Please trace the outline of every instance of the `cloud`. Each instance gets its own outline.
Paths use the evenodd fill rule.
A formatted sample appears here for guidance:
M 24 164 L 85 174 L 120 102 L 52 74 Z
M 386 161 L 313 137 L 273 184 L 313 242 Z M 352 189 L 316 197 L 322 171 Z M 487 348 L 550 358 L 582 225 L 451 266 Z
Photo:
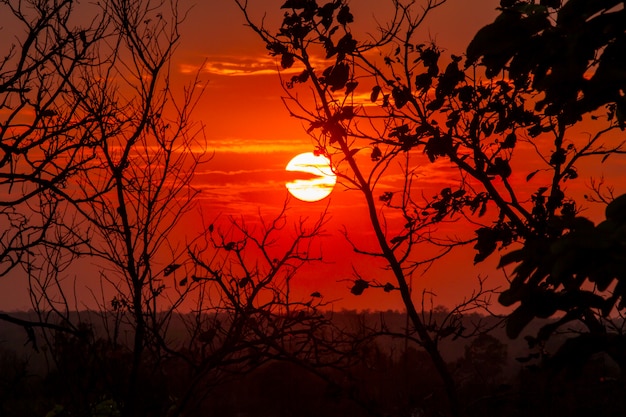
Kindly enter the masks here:
M 263 56 L 214 55 L 205 57 L 205 61 L 202 65 L 187 63 L 183 63 L 179 64 L 179 71 L 183 74 L 192 74 L 200 70 L 205 73 L 222 76 L 246 76 L 275 75 L 279 73 L 283 75 L 298 74 L 304 70 L 304 66 L 297 61 L 291 68 L 285 69 L 280 66 L 280 57 Z M 310 62 L 315 69 L 320 72 L 333 63 L 323 58 L 319 57 L 310 57 Z
M 249 154 L 290 153 L 295 156 L 297 153 L 309 151 L 313 150 L 313 145 L 306 143 L 306 140 L 280 139 L 248 138 L 244 139 L 240 138 L 222 138 L 218 139 L 210 140 L 207 146 L 208 150 L 217 154 L 222 153 Z
M 276 75 L 279 71 L 284 74 L 297 73 L 302 72 L 302 67 L 295 65 L 287 70 L 280 68 L 280 64 L 276 58 L 272 57 L 217 56 L 208 56 L 204 64 L 200 66 L 186 63 L 179 64 L 179 71 L 184 74 L 189 74 L 197 72 L 199 70 L 206 73 L 223 76 L 247 76 L 270 75 Z

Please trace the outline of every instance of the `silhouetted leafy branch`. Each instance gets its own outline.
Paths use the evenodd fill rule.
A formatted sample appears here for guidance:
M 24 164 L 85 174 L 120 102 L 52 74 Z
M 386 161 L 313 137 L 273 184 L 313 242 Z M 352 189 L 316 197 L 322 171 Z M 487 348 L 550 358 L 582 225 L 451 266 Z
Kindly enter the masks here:
M 626 50 L 626 33 L 624 29 L 624 2 L 619 0 L 603 2 L 570 1 L 560 2 L 501 1 L 500 14 L 495 21 L 480 30 L 469 45 L 467 51 L 468 63 L 472 64 L 480 59 L 490 77 L 496 76 L 506 69 L 510 78 L 517 87 L 530 88 L 545 95 L 537 103 L 537 109 L 559 118 L 563 123 L 572 124 L 582 119 L 583 115 L 604 106 L 608 107 L 620 127 L 624 129 L 626 103 L 622 94 L 626 80 L 619 68 L 621 58 Z
M 502 257 L 500 266 L 515 264 L 511 286 L 500 295 L 499 301 L 506 306 L 520 303 L 507 320 L 507 333 L 514 338 L 534 319 L 551 317 L 557 315 L 561 317 L 556 322 L 544 326 L 532 343 L 544 343 L 560 327 L 574 321 L 579 321 L 585 324 L 590 334 L 584 334 L 562 346 L 554 357 L 555 361 L 569 362 L 561 356 L 576 355 L 576 344 L 580 342 L 588 347 L 577 353 L 585 356 L 576 359 L 583 361 L 593 353 L 603 351 L 609 353 L 622 368 L 626 364 L 619 348 L 623 342 L 620 334 L 607 334 L 607 329 L 601 320 L 616 310 L 624 310 L 625 282 L 624 243 L 625 206 L 626 196 L 620 196 L 606 206 L 606 220 L 596 226 L 584 217 L 565 218 L 559 226 L 564 232 L 553 239 L 528 240 L 521 249 L 511 251 Z
M 370 247 L 370 242 L 351 241 L 349 231 L 343 231 L 356 253 L 386 259 L 423 346 L 437 362 L 436 346 L 429 346 L 430 335 L 414 308 L 408 283 L 416 268 L 444 256 L 453 246 L 474 242 L 475 264 L 516 243 L 540 245 L 539 253 L 570 230 L 565 224 L 579 218 L 581 207 L 565 183 L 580 180 L 582 160 L 623 153 L 624 141 L 609 134 L 623 128 L 623 118 L 618 115 L 622 72 L 614 55 L 621 47 L 623 32 L 621 1 L 596 4 L 571 0 L 567 2 L 502 1 L 499 19 L 479 32 L 468 47 L 466 60 L 460 56 L 444 57 L 437 45 L 416 40 L 416 29 L 435 3 L 425 2 L 423 13 L 414 14 L 416 3 L 405 6 L 394 1 L 395 15 L 388 27 L 380 28 L 380 38 L 361 41 L 352 21 L 351 5 L 339 1 L 320 6 L 314 1 L 286 2 L 283 23 L 276 33 L 255 23 L 248 13 L 247 2 L 237 2 L 252 29 L 262 38 L 271 54 L 280 58 L 283 69 L 299 66 L 303 71 L 284 81 L 285 103 L 290 114 L 308 123 L 307 133 L 311 136 L 317 153 L 329 156 L 343 185 L 363 193 L 377 248 Z M 428 164 L 449 174 L 450 182 L 431 198 L 417 199 L 418 167 Z M 441 237 L 436 228 L 449 221 L 466 222 L 475 232 L 474 236 Z M 382 184 L 392 165 L 400 163 L 404 184 L 393 189 Z M 571 128 L 582 116 L 592 119 L 594 133 L 583 137 Z M 377 282 L 357 275 L 350 290 L 359 296 Z M 419 254 L 426 242 L 439 252 L 430 256 Z M 299 94 L 304 83 L 314 97 L 308 101 Z M 592 83 L 584 74 L 592 69 L 600 73 Z M 605 84 L 600 77 L 607 69 L 613 72 Z

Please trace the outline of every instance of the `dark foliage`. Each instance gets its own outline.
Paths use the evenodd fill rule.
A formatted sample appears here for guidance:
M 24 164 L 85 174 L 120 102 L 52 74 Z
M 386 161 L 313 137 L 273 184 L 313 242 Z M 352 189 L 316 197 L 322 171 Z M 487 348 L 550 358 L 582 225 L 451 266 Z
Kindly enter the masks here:
M 621 311 L 623 264 L 620 225 L 606 223 L 596 226 L 579 214 L 583 205 L 567 187 L 569 181 L 579 180 L 581 161 L 593 158 L 604 163 L 609 156 L 624 153 L 624 140 L 607 134 L 624 129 L 624 52 L 626 19 L 623 1 L 502 1 L 498 19 L 478 32 L 467 48 L 466 59 L 453 55 L 444 58 L 439 47 L 416 41 L 415 32 L 422 20 L 411 13 L 411 7 L 396 4 L 396 19 L 381 31 L 380 38 L 360 40 L 348 21 L 339 22 L 337 12 L 345 3 L 300 2 L 286 13 L 277 34 L 247 21 L 274 52 L 289 53 L 308 75 L 296 78 L 309 86 L 317 107 L 309 109 L 297 94 L 291 92 L 299 83 L 285 84 L 286 102 L 292 115 L 306 121 L 317 150 L 339 162 L 336 170 L 350 187 L 362 191 L 370 213 L 393 213 L 407 221 L 402 230 L 385 233 L 377 215 L 370 215 L 381 251 L 373 254 L 386 258 L 408 310 L 414 303 L 405 291 L 406 273 L 421 262 L 411 263 L 418 243 L 434 245 L 443 257 L 452 247 L 471 241 L 476 251 L 475 264 L 499 252 L 511 250 L 502 260 L 501 267 L 516 267 L 511 285 L 499 298 L 505 306 L 516 306 L 508 320 L 508 334 L 515 338 L 531 320 L 565 314 L 562 319 L 544 328 L 533 342 L 542 346 L 556 330 L 573 321 L 583 322 L 586 334 L 577 349 L 575 341 L 568 341 L 563 358 L 579 356 L 586 359 L 596 352 L 606 352 L 621 344 L 622 329 L 609 320 L 609 313 Z M 420 200 L 410 191 L 415 181 L 412 170 L 425 161 L 416 156 L 421 153 L 430 163 L 457 169 L 456 183 Z M 467 218 L 475 230 L 474 237 L 451 242 L 432 236 L 436 224 Z M 377 178 L 382 178 L 391 162 L 401 161 L 407 177 L 403 188 L 374 192 Z M 358 274 L 350 290 L 357 295 L 381 285 Z M 582 119 L 594 121 L 592 134 L 583 138 L 571 129 Z M 358 160 L 360 150 L 369 147 L 372 168 Z M 427 333 L 420 335 L 427 351 L 437 358 L 436 346 L 429 346 Z M 325 62 L 311 61 L 316 47 L 325 52 Z M 357 93 L 363 93 L 370 101 L 359 106 Z M 357 253 L 373 253 L 353 243 Z M 610 211 L 621 205 L 620 198 L 610 205 Z M 440 3 L 429 2 L 426 11 Z M 246 3 L 237 2 L 245 13 Z M 412 317 L 416 330 L 421 325 Z M 588 341 L 597 335 L 597 343 Z
M 620 127 L 624 128 L 626 121 L 626 73 L 624 69 L 624 57 L 626 53 L 626 10 L 624 0 L 598 1 L 571 0 L 567 1 L 502 1 L 500 14 L 494 22 L 479 31 L 467 48 L 468 65 L 475 63 L 480 59 L 490 77 L 496 76 L 506 69 L 509 76 L 518 87 L 528 87 L 545 94 L 537 104 L 537 108 L 549 115 L 558 115 L 563 122 L 570 124 L 581 120 L 582 115 L 603 106 L 612 106 Z

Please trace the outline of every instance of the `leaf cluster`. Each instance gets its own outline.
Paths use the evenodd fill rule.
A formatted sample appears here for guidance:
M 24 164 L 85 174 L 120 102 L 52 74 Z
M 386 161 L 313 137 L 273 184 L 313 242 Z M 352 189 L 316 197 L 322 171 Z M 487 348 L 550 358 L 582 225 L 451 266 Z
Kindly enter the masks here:
M 559 116 L 564 123 L 571 124 L 581 120 L 582 115 L 605 105 L 616 105 L 620 127 L 624 129 L 626 121 L 626 99 L 624 95 L 626 80 L 623 69 L 623 58 L 626 54 L 626 14 L 623 1 L 615 0 L 596 2 L 581 0 L 563 1 L 502 1 L 500 14 L 494 22 L 484 27 L 477 33 L 467 49 L 468 65 L 480 61 L 486 68 L 487 75 L 492 78 L 506 69 L 515 84 L 520 87 L 529 87 L 545 95 L 537 103 L 537 109 L 551 115 Z
M 606 207 L 606 220 L 597 225 L 582 217 L 561 218 L 552 225 L 563 231 L 564 235 L 551 239 L 535 239 L 526 241 L 523 248 L 508 253 L 501 258 L 500 267 L 516 263 L 510 287 L 502 293 L 499 300 L 503 305 L 508 306 L 521 302 L 508 320 L 507 331 L 511 337 L 516 337 L 533 318 L 548 318 L 559 312 L 566 313 L 568 320 L 583 319 L 583 315 L 590 310 L 599 310 L 605 318 L 616 308 L 621 311 L 626 307 L 626 245 L 626 196 L 620 196 Z

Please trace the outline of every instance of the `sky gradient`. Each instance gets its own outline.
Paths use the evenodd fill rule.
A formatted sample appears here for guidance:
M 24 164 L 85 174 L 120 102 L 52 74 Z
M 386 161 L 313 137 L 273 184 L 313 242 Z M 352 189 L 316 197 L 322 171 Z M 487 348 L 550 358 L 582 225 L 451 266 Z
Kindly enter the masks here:
M 288 200 L 288 223 L 306 218 L 315 219 L 327 209 L 330 219 L 318 244 L 325 261 L 307 266 L 297 278 L 296 291 L 303 296 L 317 290 L 328 300 L 335 300 L 334 309 L 403 309 L 399 294 L 370 291 L 357 298 L 349 292 L 354 266 L 369 273 L 369 278 L 385 282 L 387 274 L 375 260 L 356 258 L 341 232 L 345 228 L 355 241 L 375 244 L 361 195 L 338 184 L 327 199 L 309 203 L 290 198 L 285 183 L 294 179 L 294 174 L 284 171 L 288 163 L 297 154 L 313 151 L 313 144 L 301 122 L 290 117 L 281 98 L 284 94 L 277 70 L 280 64 L 267 54 L 265 47 L 253 31 L 246 27 L 241 13 L 233 0 L 215 0 L 193 4 L 193 0 L 184 0 L 179 5 L 190 10 L 181 28 L 181 39 L 172 66 L 174 87 L 188 84 L 199 70 L 204 93 L 195 112 L 195 119 L 204 125 L 211 160 L 195 173 L 194 186 L 201 190 L 197 208 L 182 221 L 181 240 L 191 239 L 187 234 L 199 228 L 202 222 L 226 222 L 230 216 L 253 223 L 261 216 L 270 218 L 278 213 Z M 414 292 L 429 291 L 436 295 L 434 305 L 454 305 L 472 293 L 480 277 L 487 278 L 486 287 L 495 288 L 505 283 L 502 272 L 496 270 L 497 255 L 473 267 L 474 252 L 467 248 L 456 251 L 414 279 Z M 463 54 L 465 47 L 479 28 L 494 20 L 498 0 L 471 2 L 464 0 L 451 0 L 433 12 L 420 31 L 424 43 L 435 41 L 446 56 Z M 366 32 L 391 14 L 391 1 L 355 0 L 351 4 L 357 27 Z M 251 15 L 259 21 L 265 16 L 265 27 L 278 28 L 282 14 L 279 7 L 285 0 L 250 0 Z M 418 168 L 417 172 L 425 192 L 429 193 L 449 183 L 450 169 L 443 164 Z M 0 304 L 5 309 L 28 309 L 28 300 L 25 294 L 16 296 L 16 290 L 6 291 L 0 285 Z M 593 171 L 596 176 L 621 177 L 620 164 L 607 167 L 607 172 Z M 443 224 L 438 232 L 451 235 L 467 233 L 467 230 L 455 230 L 455 224 Z M 392 189 L 400 180 L 392 175 L 383 179 L 383 185 Z M 525 181 L 519 177 L 516 184 L 523 186 Z
M 281 99 L 284 95 L 277 72 L 279 64 L 267 54 L 265 47 L 252 31 L 244 26 L 240 12 L 232 1 L 223 0 L 195 6 L 184 26 L 182 43 L 179 52 L 181 72 L 192 72 L 201 65 L 208 84 L 196 116 L 206 123 L 208 142 L 215 155 L 203 172 L 197 173 L 196 182 L 202 189 L 201 202 L 202 211 L 208 217 L 242 216 L 253 219 L 259 212 L 264 216 L 271 216 L 278 212 L 288 195 L 284 183 L 290 179 L 284 168 L 292 157 L 299 153 L 313 150 L 313 144 L 301 122 L 290 117 Z M 328 199 L 313 203 L 289 199 L 288 221 L 296 221 L 301 217 L 316 218 L 327 206 L 331 219 L 326 228 L 327 234 L 319 240 L 325 263 L 311 265 L 302 270 L 296 285 L 304 296 L 313 291 L 320 291 L 326 299 L 338 300 L 334 308 L 403 309 L 398 294 L 369 291 L 358 297 L 349 293 L 354 266 L 367 273 L 367 278 L 385 281 L 387 273 L 372 259 L 356 258 L 340 231 L 345 227 L 355 241 L 375 243 L 367 218 L 366 209 L 360 193 L 346 190 L 339 183 Z M 497 1 L 483 1 L 478 5 L 459 0 L 451 0 L 444 7 L 434 11 L 423 27 L 421 35 L 425 43 L 434 40 L 445 50 L 444 54 L 462 54 L 466 44 L 477 30 L 496 16 Z M 458 302 L 475 288 L 478 276 L 487 277 L 493 270 L 495 258 L 472 269 L 473 251 L 463 250 L 446 261 L 435 265 L 415 284 L 415 291 L 428 290 L 436 294 L 435 304 L 449 305 Z M 352 4 L 356 22 L 361 30 L 370 31 L 377 20 L 382 21 L 391 14 L 390 1 L 360 1 Z M 253 16 L 260 20 L 265 12 L 265 27 L 278 28 L 282 14 L 279 8 L 283 1 L 250 1 Z M 441 170 L 422 177 L 435 189 L 446 182 L 446 171 Z M 392 178 L 385 178 L 390 187 L 396 182 Z

